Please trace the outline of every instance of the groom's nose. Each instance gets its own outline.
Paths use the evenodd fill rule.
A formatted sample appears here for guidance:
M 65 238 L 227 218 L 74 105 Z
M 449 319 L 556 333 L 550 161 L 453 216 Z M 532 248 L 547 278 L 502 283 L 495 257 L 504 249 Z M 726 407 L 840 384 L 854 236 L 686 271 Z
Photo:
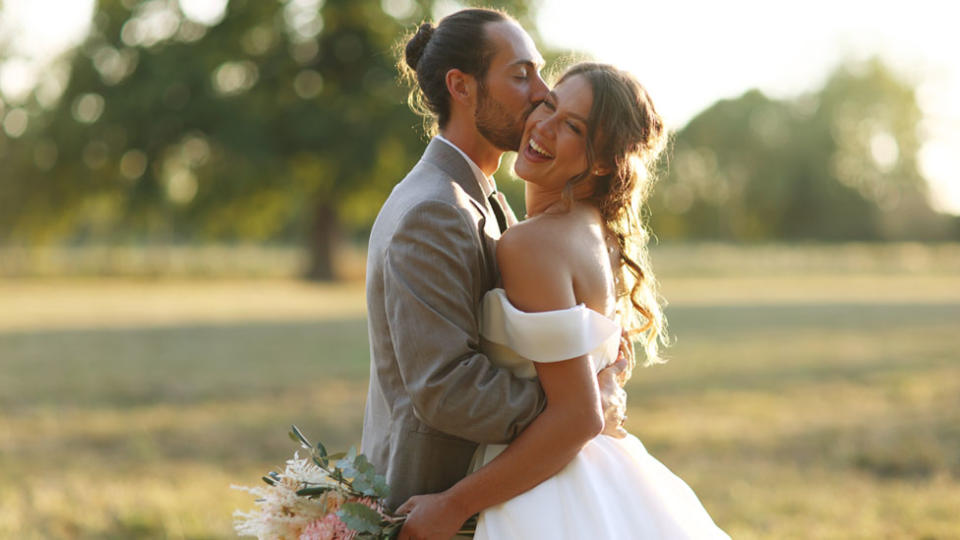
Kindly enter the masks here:
M 546 98 L 550 90 L 538 71 L 533 78 L 530 85 L 530 102 L 534 104 L 538 104 Z

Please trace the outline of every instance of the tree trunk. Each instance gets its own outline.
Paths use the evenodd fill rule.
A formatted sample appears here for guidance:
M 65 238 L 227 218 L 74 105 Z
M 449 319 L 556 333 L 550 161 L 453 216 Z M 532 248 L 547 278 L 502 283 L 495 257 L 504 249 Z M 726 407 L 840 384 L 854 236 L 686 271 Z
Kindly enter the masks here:
M 331 281 L 336 279 L 334 268 L 334 257 L 339 238 L 339 231 L 336 208 L 326 200 L 316 203 L 312 223 L 308 239 L 309 263 L 305 277 L 313 281 Z

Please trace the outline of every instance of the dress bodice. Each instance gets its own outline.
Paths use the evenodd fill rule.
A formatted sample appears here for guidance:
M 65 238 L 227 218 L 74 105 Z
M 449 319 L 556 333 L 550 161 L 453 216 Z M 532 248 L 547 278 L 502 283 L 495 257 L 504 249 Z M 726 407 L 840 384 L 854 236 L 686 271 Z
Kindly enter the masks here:
M 581 304 L 571 308 L 544 312 L 524 312 L 512 305 L 503 289 L 497 288 L 487 292 L 482 301 L 481 324 L 482 348 L 494 364 L 511 370 L 515 375 L 528 378 L 536 376 L 533 362 L 553 362 L 565 360 L 588 354 L 593 356 L 598 370 L 615 361 L 618 354 L 621 330 L 617 322 Z
M 587 442 L 561 471 L 526 492 L 482 511 L 477 524 L 476 540 L 523 540 L 531 538 L 566 540 L 589 538 L 627 538 L 648 540 L 691 539 L 729 540 L 729 536 L 716 526 L 692 490 L 680 479 L 649 454 L 639 440 L 631 435 L 621 438 L 600 435 Z M 618 355 L 621 330 L 619 324 L 582 304 L 568 309 L 531 313 L 521 311 L 511 304 L 502 289 L 493 289 L 485 294 L 482 304 L 481 333 L 483 349 L 494 363 L 524 377 L 535 377 L 534 362 L 555 362 L 589 354 L 595 358 L 598 369 L 614 361 Z M 477 450 L 469 471 L 475 471 L 496 458 L 508 446 L 501 444 L 481 444 Z

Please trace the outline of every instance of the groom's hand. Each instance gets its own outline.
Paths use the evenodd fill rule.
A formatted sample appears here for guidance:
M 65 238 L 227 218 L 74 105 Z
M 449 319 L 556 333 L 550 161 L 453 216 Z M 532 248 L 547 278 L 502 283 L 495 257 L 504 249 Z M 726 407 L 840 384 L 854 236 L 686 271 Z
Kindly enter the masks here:
M 598 382 L 601 398 L 601 402 L 604 414 L 604 427 L 602 433 L 615 438 L 624 438 L 628 434 L 622 425 L 626 419 L 626 408 L 627 396 L 622 387 L 625 381 L 629 364 L 629 359 L 633 354 L 632 342 L 625 333 L 621 338 L 619 354 L 616 362 L 605 368 L 598 373 Z
M 413 496 L 401 505 L 396 512 L 399 516 L 406 514 L 407 518 L 398 536 L 398 540 L 447 540 L 455 536 L 469 515 L 464 518 L 462 510 L 442 491 L 442 493 Z

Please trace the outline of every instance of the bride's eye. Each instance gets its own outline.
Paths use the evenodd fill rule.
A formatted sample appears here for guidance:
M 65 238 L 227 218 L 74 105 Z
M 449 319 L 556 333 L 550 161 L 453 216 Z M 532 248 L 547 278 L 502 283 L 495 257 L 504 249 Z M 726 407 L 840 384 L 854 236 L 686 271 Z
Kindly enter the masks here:
M 578 134 L 578 135 L 582 133 L 581 129 L 575 124 L 572 122 L 567 122 L 567 124 L 574 133 Z

